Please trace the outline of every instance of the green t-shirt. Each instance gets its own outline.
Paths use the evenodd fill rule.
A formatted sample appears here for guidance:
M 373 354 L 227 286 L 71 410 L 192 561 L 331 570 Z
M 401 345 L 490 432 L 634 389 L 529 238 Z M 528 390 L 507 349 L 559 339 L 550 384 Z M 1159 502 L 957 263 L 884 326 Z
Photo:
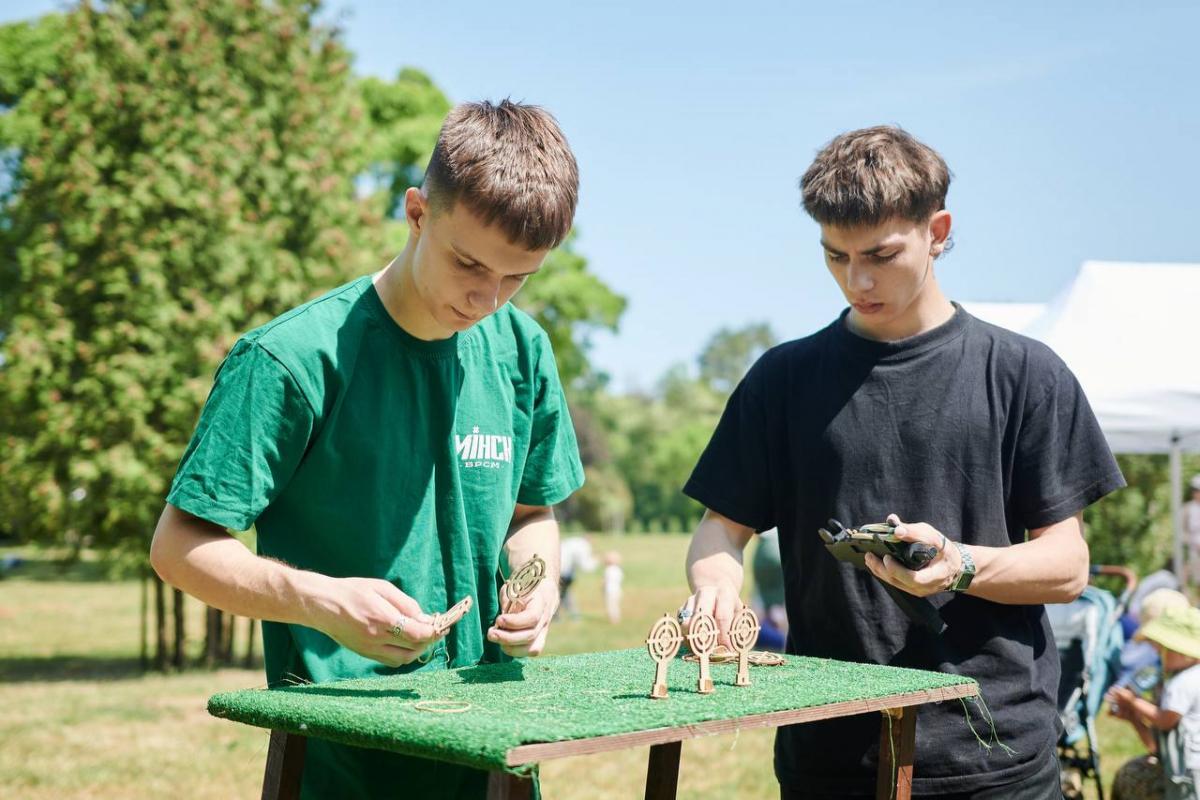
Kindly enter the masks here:
M 438 341 L 417 340 L 394 323 L 367 275 L 290 312 L 240 338 L 216 373 L 214 385 L 166 500 L 189 513 L 234 530 L 256 527 L 259 552 L 297 567 L 336 577 L 375 577 L 390 580 L 432 614 L 470 594 L 475 606 L 434 650 L 429 664 L 393 669 L 347 650 L 319 631 L 302 626 L 263 622 L 264 653 L 269 684 L 331 680 L 505 660 L 498 646 L 484 639 L 497 613 L 502 546 L 516 504 L 551 505 L 564 500 L 584 482 L 578 449 L 548 338 L 529 316 L 508 304 L 466 332 Z M 304 796 L 482 796 L 482 774 L 446 765 L 310 740 L 304 778 Z

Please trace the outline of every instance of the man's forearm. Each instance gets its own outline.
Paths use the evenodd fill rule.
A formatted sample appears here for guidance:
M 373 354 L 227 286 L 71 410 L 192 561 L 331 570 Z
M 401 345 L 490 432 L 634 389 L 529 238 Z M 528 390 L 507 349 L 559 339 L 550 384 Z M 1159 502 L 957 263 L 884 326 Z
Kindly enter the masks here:
M 1076 599 L 1087 585 L 1089 558 L 1088 548 L 1081 536 L 1069 530 L 1057 531 L 1047 529 L 1041 535 L 1026 542 L 1005 547 L 970 546 L 969 551 L 976 562 L 977 574 L 966 593 L 996 602 L 1012 604 L 1064 603 Z
M 514 516 L 504 545 L 510 569 L 515 570 L 535 555 L 541 556 L 546 565 L 546 578 L 557 586 L 560 573 L 560 536 L 558 524 L 550 507 L 531 507 Z
M 241 542 L 216 527 L 169 506 L 160 520 L 151 548 L 151 563 L 163 580 L 213 607 L 241 616 L 257 619 L 308 625 L 314 605 L 319 604 L 328 578 L 316 573 L 303 571 L 250 552 Z
M 710 513 L 705 515 L 692 537 L 687 557 L 686 568 L 689 585 L 693 591 L 703 586 L 713 586 L 728 585 L 736 594 L 740 594 L 744 578 L 743 552 L 751 534 L 741 530 L 732 530 L 717 517 Z

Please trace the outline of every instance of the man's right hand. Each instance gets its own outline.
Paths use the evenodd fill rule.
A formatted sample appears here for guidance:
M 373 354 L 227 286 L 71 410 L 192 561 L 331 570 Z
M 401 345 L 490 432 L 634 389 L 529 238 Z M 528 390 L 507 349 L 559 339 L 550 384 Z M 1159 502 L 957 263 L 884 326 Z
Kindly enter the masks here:
M 718 629 L 718 644 L 729 646 L 728 632 L 733 619 L 741 607 L 740 590 L 743 579 L 742 552 L 755 533 L 752 528 L 740 524 L 710 509 L 706 512 L 691 541 L 687 559 L 687 576 L 693 592 L 680 610 L 679 616 L 685 635 L 690 629 L 691 621 L 697 613 L 707 613 L 713 616 Z
M 248 618 L 307 626 L 324 632 L 340 644 L 368 658 L 394 667 L 415 661 L 436 641 L 430 616 L 424 613 L 417 602 L 386 580 L 365 578 L 334 578 L 253 554 L 220 526 L 167 504 L 154 534 L 150 555 L 152 566 L 164 581 L 194 596 L 209 605 Z
M 322 631 L 343 646 L 363 656 L 393 667 L 404 665 L 418 659 L 439 637 L 432 626 L 433 618 L 422 610 L 416 601 L 387 580 L 368 578 L 328 578 L 313 598 L 310 626 Z
M 679 618 L 685 636 L 689 633 L 692 620 L 700 613 L 706 613 L 713 617 L 718 629 L 718 644 L 727 647 L 731 646 L 728 636 L 731 623 L 743 604 L 739 593 L 732 583 L 722 583 L 699 586 L 680 609 Z

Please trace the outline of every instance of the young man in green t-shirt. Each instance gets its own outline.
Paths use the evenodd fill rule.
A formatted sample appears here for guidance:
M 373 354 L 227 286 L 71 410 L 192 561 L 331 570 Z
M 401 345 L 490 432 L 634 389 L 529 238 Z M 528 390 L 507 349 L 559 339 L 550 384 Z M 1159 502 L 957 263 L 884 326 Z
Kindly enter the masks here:
M 465 104 L 450 111 L 421 188 L 408 189 L 404 202 L 410 237 L 402 253 L 379 273 L 357 279 L 242 336 L 225 359 L 173 483 L 151 547 L 151 562 L 163 579 L 217 608 L 263 621 L 264 652 L 269 685 L 454 667 L 541 653 L 557 601 L 559 533 L 550 507 L 568 497 L 584 480 L 577 447 L 548 337 L 530 317 L 507 303 L 571 229 L 579 181 L 574 158 L 553 117 L 539 108 L 506 102 Z M 303 785 L 305 797 L 373 797 L 397 793 L 431 797 L 483 796 L 487 775 L 466 768 L 312 740 L 308 745 Z M 500 574 L 536 555 L 546 560 L 548 573 L 524 609 L 508 609 L 499 597 Z M 475 599 L 472 611 L 440 639 L 431 618 L 467 595 Z M 252 527 L 257 530 L 258 556 L 227 533 Z

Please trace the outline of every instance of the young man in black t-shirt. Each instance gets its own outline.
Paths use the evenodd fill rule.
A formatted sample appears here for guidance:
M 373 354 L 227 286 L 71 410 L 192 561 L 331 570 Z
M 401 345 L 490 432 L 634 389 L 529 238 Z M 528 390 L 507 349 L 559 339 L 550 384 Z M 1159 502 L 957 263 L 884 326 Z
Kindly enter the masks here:
M 950 174 L 941 156 L 898 128 L 878 127 L 840 135 L 821 151 L 801 181 L 805 210 L 819 223 L 826 264 L 851 306 L 821 332 L 771 349 L 753 366 L 730 399 L 717 429 L 684 490 L 709 509 L 693 537 L 686 568 L 693 593 L 680 613 L 713 612 L 724 632 L 740 602 L 743 549 L 755 532 L 778 526 L 790 626 L 789 653 L 943 671 L 977 678 L 1004 748 L 980 746 L 959 703 L 920 707 L 913 795 L 946 798 L 1060 798 L 1056 757 L 1058 657 L 1043 605 L 1073 600 L 1087 583 L 1088 549 L 1082 535 L 1082 509 L 1125 483 L 1077 381 L 1057 356 L 1042 344 L 973 318 L 941 293 L 933 265 L 950 243 L 951 216 L 944 206 Z M 878 717 L 863 715 L 782 728 L 776 740 L 775 767 L 784 799 L 872 795 L 878 754 Z M 868 557 L 869 573 L 838 561 L 826 551 L 817 531 L 831 516 L 851 526 L 891 520 L 899 537 L 936 547 L 937 555 L 925 569 L 911 572 L 892 558 Z M 948 626 L 941 635 L 909 621 L 879 581 L 932 602 Z M 977 708 L 970 708 L 974 728 L 990 734 Z

